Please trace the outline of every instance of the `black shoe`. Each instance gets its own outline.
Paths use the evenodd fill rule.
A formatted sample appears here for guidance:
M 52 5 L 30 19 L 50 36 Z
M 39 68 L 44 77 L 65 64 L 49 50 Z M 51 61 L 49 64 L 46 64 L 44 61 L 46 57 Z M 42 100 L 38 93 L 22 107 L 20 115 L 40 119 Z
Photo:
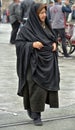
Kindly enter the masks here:
M 64 59 L 72 59 L 72 57 L 70 56 L 64 56 Z
M 37 118 L 33 120 L 35 126 L 42 126 L 43 124 L 41 120 L 41 118 Z

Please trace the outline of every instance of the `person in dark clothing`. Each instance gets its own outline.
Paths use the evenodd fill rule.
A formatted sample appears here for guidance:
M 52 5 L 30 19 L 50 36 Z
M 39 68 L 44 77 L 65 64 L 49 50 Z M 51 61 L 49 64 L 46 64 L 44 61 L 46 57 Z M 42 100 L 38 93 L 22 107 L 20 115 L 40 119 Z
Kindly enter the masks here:
M 29 14 L 29 13 L 31 6 L 34 2 L 33 0 L 23 0 L 21 3 L 21 15 L 22 23 L 25 23 L 28 18 Z
M 59 107 L 58 92 L 59 88 L 60 90 L 59 82 L 60 84 L 60 76 L 58 62 L 57 46 L 57 42 L 55 36 L 47 19 L 47 13 L 46 15 L 47 7 L 45 4 L 39 3 L 34 3 L 31 7 L 28 20 L 26 22 L 18 34 L 16 40 L 16 46 L 17 64 L 17 74 L 19 79 L 18 94 L 18 95 L 23 97 L 24 105 L 24 107 L 27 111 L 28 115 L 32 118 L 35 125 L 42 125 L 41 116 L 41 112 L 43 112 L 45 107 L 45 105 L 46 103 L 50 105 L 51 108 L 57 108 Z
M 49 3 L 48 7 L 47 8 L 47 17 L 49 21 L 50 22 L 51 22 L 50 9 L 50 7 L 54 5 L 54 2 L 51 0 Z
M 67 57 L 68 59 L 69 56 L 67 52 L 66 45 L 66 41 L 65 30 L 66 20 L 65 13 L 71 13 L 71 8 L 69 4 L 69 0 L 65 0 L 65 6 L 64 6 L 60 3 L 63 1 L 59 0 L 54 0 L 55 2 L 55 3 L 50 9 L 50 13 L 52 25 L 52 29 L 53 29 L 57 38 L 58 38 L 58 34 L 61 38 L 62 42 L 62 47 L 64 55 L 64 57 Z
M 9 18 L 12 28 L 11 37 L 10 38 L 10 42 L 11 44 L 15 44 L 15 41 L 18 30 L 20 26 L 21 20 L 21 13 L 20 4 L 20 0 L 13 0 L 13 1 L 9 6 Z

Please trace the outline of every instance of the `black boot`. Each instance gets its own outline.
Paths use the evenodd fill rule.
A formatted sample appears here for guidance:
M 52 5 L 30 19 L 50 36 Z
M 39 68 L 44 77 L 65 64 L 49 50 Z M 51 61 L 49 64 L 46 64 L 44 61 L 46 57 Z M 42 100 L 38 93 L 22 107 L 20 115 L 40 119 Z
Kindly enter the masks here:
M 41 113 L 39 112 L 32 112 L 32 114 L 34 125 L 38 126 L 42 126 L 43 125 L 41 119 Z
M 34 124 L 34 125 L 38 126 L 42 126 L 43 124 L 41 120 L 41 118 L 37 118 L 33 120 Z

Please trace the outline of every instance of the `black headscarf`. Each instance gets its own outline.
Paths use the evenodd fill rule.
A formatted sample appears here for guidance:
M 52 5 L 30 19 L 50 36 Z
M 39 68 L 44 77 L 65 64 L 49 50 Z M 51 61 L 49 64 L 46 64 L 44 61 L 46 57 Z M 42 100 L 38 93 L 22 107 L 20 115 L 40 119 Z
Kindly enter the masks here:
M 34 36 L 35 34 L 36 39 L 42 41 L 44 43 L 45 42 L 46 43 L 50 43 L 51 39 L 53 42 L 56 41 L 54 34 L 51 28 L 50 24 L 47 19 L 47 17 L 45 21 L 48 27 L 49 28 L 52 35 L 48 35 L 41 26 L 40 21 L 37 14 L 37 10 L 40 8 L 43 9 L 41 8 L 46 8 L 46 4 L 42 4 L 38 3 L 37 4 L 33 4 L 33 6 L 32 6 L 29 14 L 29 18 L 25 26 L 26 26 L 27 30 L 28 28 L 30 32 L 31 31 L 33 34 Z
M 26 23 L 22 28 L 17 37 L 16 41 L 16 45 L 17 61 L 17 71 L 19 78 L 19 84 L 18 95 L 23 96 L 23 90 L 26 83 L 26 78 L 28 65 L 30 64 L 31 68 L 32 75 L 32 79 L 41 87 L 47 90 L 56 91 L 59 89 L 59 71 L 58 67 L 57 52 L 52 52 L 52 44 L 57 41 L 56 40 L 55 36 L 51 28 L 49 23 L 48 22 L 47 17 L 45 23 L 46 23 L 49 33 L 42 28 L 40 21 L 37 14 L 37 10 L 41 7 L 42 9 L 43 5 L 45 9 L 46 7 L 47 6 L 40 3 L 36 3 L 32 5 L 29 15 L 29 18 Z M 32 47 L 33 42 L 36 42 L 34 41 L 39 41 L 43 43 L 44 47 L 43 48 L 39 50 Z

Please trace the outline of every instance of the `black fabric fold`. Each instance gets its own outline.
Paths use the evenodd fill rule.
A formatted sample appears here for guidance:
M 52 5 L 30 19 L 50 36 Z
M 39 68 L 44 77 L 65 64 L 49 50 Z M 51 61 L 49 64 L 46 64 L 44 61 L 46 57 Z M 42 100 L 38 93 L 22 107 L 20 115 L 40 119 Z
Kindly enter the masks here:
M 57 52 L 55 51 L 54 53 L 52 50 L 52 44 L 55 42 L 57 42 L 54 34 L 47 19 L 46 18 L 46 23 L 48 30 L 48 31 L 44 30 L 41 25 L 37 15 L 36 16 L 36 11 L 38 4 L 33 4 L 30 11 L 29 18 L 25 24 L 21 29 L 16 39 L 16 45 L 17 63 L 17 72 L 19 79 L 18 95 L 23 96 L 23 90 L 25 86 L 26 82 L 26 77 L 28 65 L 30 64 L 31 68 L 32 75 L 32 79 L 41 87 L 47 90 L 52 90 L 56 91 L 59 90 L 59 84 L 60 78 L 58 64 Z M 39 50 L 32 47 L 33 42 L 36 42 L 34 41 L 39 41 L 43 43 L 44 47 L 43 48 Z M 49 31 L 49 33 L 47 32 Z

